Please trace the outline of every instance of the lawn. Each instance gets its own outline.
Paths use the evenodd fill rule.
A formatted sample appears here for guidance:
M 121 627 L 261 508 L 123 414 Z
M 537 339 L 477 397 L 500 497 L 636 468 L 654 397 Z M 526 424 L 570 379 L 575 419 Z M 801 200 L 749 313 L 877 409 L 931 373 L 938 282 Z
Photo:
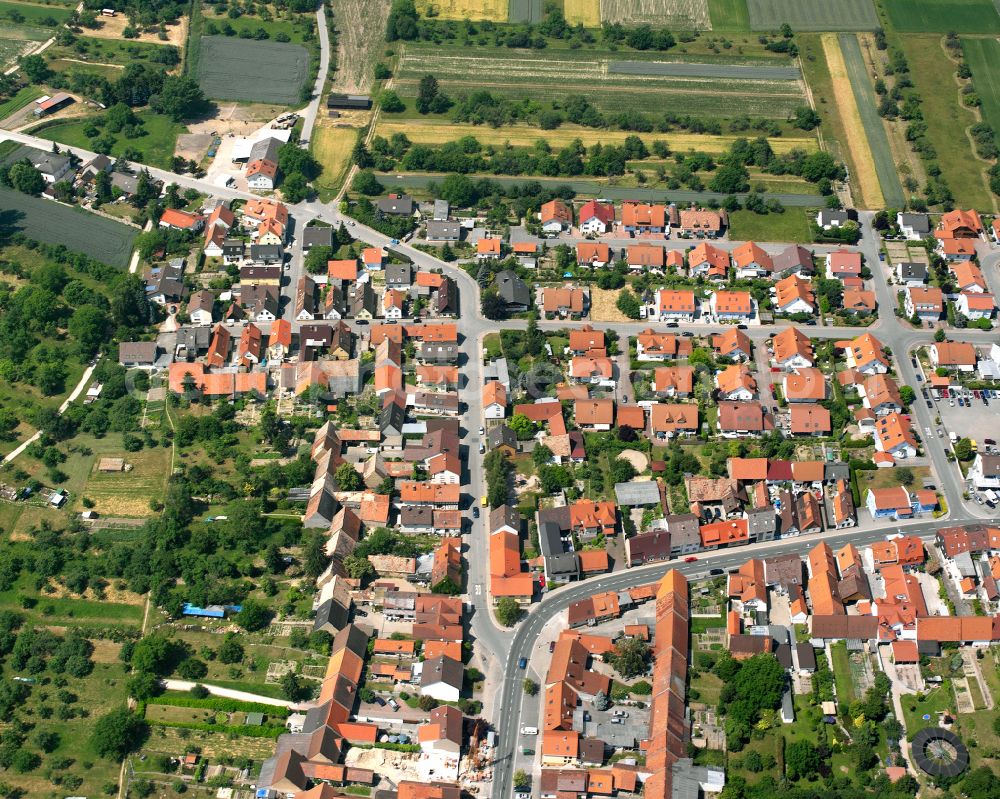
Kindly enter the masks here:
M 750 18 L 746 0 L 709 0 L 709 10 L 713 31 L 748 31 L 750 27 Z
M 811 209 L 791 208 L 780 214 L 770 213 L 762 215 L 751 211 L 741 210 L 729 214 L 730 225 L 729 234 L 733 240 L 747 240 L 771 242 L 798 242 L 803 243 L 813 241 L 809 222 L 815 211 Z
M 923 115 L 927 125 L 927 135 L 935 149 L 942 175 L 954 195 L 957 207 L 992 208 L 992 199 L 987 188 L 984 174 L 989 165 L 976 159 L 965 130 L 976 121 L 973 112 L 961 106 L 958 87 L 954 83 L 956 65 L 946 54 L 941 43 L 941 37 L 936 35 L 907 35 L 895 37 L 905 54 L 911 70 L 911 78 L 921 97 Z M 984 65 L 975 60 L 982 50 L 977 43 L 993 40 L 962 39 L 975 82 L 977 73 L 982 74 Z M 982 80 L 974 86 L 981 94 L 984 103 L 983 112 L 985 118 L 987 99 L 981 90 Z M 987 66 L 987 75 L 992 74 Z
M 993 127 L 994 131 L 1000 131 L 1000 42 L 994 38 L 963 38 L 962 44 L 966 59 L 972 71 L 973 86 L 982 101 L 981 112 L 984 120 Z
M 178 134 L 184 131 L 184 126 L 173 121 L 167 116 L 150 112 L 141 112 L 136 115 L 142 122 L 146 135 L 132 139 L 126 138 L 124 133 L 112 134 L 101 131 L 101 137 L 110 136 L 115 140 L 111 150 L 111 156 L 119 156 L 127 149 L 133 150 L 139 154 L 134 160 L 156 167 L 169 169 L 174 153 Z M 90 123 L 89 119 L 73 119 L 36 130 L 35 135 L 72 146 L 90 149 L 94 147 L 93 140 L 87 137 L 84 132 Z
M 857 36 L 852 34 L 842 34 L 838 37 L 846 69 L 853 91 L 855 100 L 874 161 L 875 169 L 885 204 L 893 209 L 904 206 L 905 199 L 885 128 L 877 110 L 876 98 Z
M 145 517 L 151 515 L 150 501 L 162 499 L 170 469 L 171 452 L 169 448 L 159 447 L 145 448 L 137 452 L 126 452 L 121 449 L 119 441 L 110 441 L 107 449 L 98 449 L 107 439 L 96 442 L 94 457 L 89 459 L 90 467 L 82 495 L 92 501 L 94 510 L 104 516 Z M 123 457 L 131 469 L 121 473 L 109 473 L 96 471 L 99 457 Z
M 851 666 L 845 642 L 841 641 L 831 645 L 831 667 L 835 680 L 838 703 L 849 703 L 855 701 L 856 695 L 851 674 Z
M 307 80 L 309 71 L 309 51 L 300 45 L 214 36 L 205 36 L 201 38 L 198 72 L 199 85 L 210 99 L 271 103 L 292 104 L 299 101 L 301 89 Z
M 796 31 L 844 31 L 875 30 L 880 26 L 872 0 L 844 0 L 834 3 L 823 0 L 747 0 L 751 30 L 776 30 L 786 23 Z
M 901 701 L 907 738 L 911 740 L 916 733 L 921 729 L 928 726 L 934 726 L 938 724 L 937 712 L 952 710 L 952 689 L 949 681 L 945 680 L 941 685 L 931 688 L 922 695 L 906 695 L 901 697 Z M 922 715 L 929 715 L 929 719 L 924 719 Z
M 315 127 L 310 145 L 314 157 L 322 165 L 323 171 L 315 183 L 318 190 L 322 193 L 328 193 L 332 196 L 338 192 L 350 165 L 350 157 L 359 133 L 355 128 L 337 127 L 320 124 Z
M 891 28 L 901 32 L 922 32 L 943 34 L 948 32 L 986 34 L 1000 32 L 1000 16 L 994 3 L 989 0 L 883 0 L 883 6 Z

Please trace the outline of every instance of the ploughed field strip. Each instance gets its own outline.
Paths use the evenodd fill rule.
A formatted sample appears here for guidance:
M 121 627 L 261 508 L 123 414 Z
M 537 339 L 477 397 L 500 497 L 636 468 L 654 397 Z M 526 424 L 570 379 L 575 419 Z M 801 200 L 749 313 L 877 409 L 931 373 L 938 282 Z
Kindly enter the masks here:
M 309 55 L 306 49 L 296 44 L 249 40 L 219 36 L 207 36 L 202 38 L 197 81 L 207 97 L 219 100 L 290 104 L 299 101 L 301 88 L 308 77 Z
M 429 73 L 434 74 L 445 91 L 454 97 L 483 90 L 514 100 L 528 99 L 540 102 L 558 102 L 573 94 L 585 96 L 597 109 L 608 112 L 623 111 L 688 113 L 722 117 L 747 116 L 785 118 L 804 102 L 804 92 L 795 69 L 782 67 L 628 61 L 594 58 L 587 59 L 544 57 L 532 52 L 520 55 L 507 50 L 478 50 L 476 55 L 444 55 L 438 47 L 410 46 L 397 74 L 396 87 L 402 97 L 415 97 L 420 78 Z M 719 85 L 720 70 L 732 84 Z
M 776 30 L 786 23 L 797 31 L 855 31 L 874 30 L 881 27 L 872 0 L 838 0 L 834 2 L 827 0 L 747 0 L 752 30 Z
M 648 24 L 654 27 L 664 27 L 676 29 L 699 30 L 711 29 L 711 24 L 708 0 L 600 0 L 600 14 L 602 22 L 619 23 L 629 26 Z

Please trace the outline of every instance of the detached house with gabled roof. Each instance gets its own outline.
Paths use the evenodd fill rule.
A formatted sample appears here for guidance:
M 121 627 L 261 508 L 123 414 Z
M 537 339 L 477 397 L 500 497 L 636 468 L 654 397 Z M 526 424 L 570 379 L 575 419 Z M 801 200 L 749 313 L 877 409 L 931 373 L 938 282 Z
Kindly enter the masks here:
M 862 253 L 842 250 L 838 250 L 827 254 L 826 259 L 826 278 L 831 279 L 860 278 L 862 270 Z
M 814 351 L 810 339 L 795 327 L 788 327 L 772 337 L 773 359 L 775 364 L 786 371 L 810 367 L 815 363 Z
M 710 310 L 715 319 L 720 322 L 730 321 L 743 322 L 751 322 L 755 316 L 755 303 L 749 291 L 715 291 L 710 300 Z
M 656 310 L 660 321 L 679 322 L 689 322 L 694 321 L 698 307 L 693 290 L 681 290 L 659 289 L 656 295 Z
M 926 287 L 907 287 L 905 294 L 905 309 L 908 316 L 916 315 L 923 321 L 933 322 L 940 319 L 944 311 L 944 297 L 940 288 L 932 286 Z
M 909 418 L 901 414 L 893 412 L 875 420 L 875 447 L 877 451 L 885 453 L 897 460 L 916 457 L 918 445 Z
M 715 381 L 719 391 L 719 397 L 724 400 L 743 401 L 756 399 L 758 390 L 757 381 L 746 365 L 734 364 L 717 373 Z
M 775 308 L 781 314 L 814 313 L 816 309 L 815 298 L 810 281 L 801 278 L 797 275 L 791 275 L 779 281 L 775 286 Z
M 929 354 L 930 362 L 935 368 L 940 367 L 966 372 L 974 371 L 978 360 L 977 350 L 973 344 L 966 342 L 955 342 L 946 341 L 942 342 L 936 342 L 929 347 Z
M 963 293 L 958 295 L 955 304 L 956 311 L 970 320 L 987 319 L 992 319 L 996 311 L 994 295 L 989 293 Z
M 750 361 L 753 356 L 753 344 L 748 335 L 737 328 L 730 328 L 721 333 L 712 336 L 712 347 L 719 357 L 729 358 L 735 361 Z
M 621 219 L 621 225 L 625 232 L 633 235 L 638 234 L 663 233 L 667 230 L 667 211 L 666 206 L 632 202 L 624 202 L 622 206 Z
M 590 200 L 581 207 L 578 215 L 579 229 L 585 235 L 597 235 L 607 233 L 613 228 L 615 220 L 615 209 L 611 203 L 604 203 L 594 200 Z
M 571 207 L 559 197 L 541 205 L 539 217 L 543 232 L 549 235 L 556 235 L 572 227 L 573 216 Z
M 845 352 L 848 367 L 856 370 L 864 375 L 883 374 L 889 371 L 889 360 L 880 341 L 870 333 L 865 333 L 852 340 L 837 342 L 837 347 Z
M 608 265 L 612 259 L 612 254 L 608 245 L 600 242 L 593 242 L 586 241 L 577 243 L 576 248 L 577 263 L 579 266 L 592 267 L 603 267 Z
M 723 281 L 727 280 L 730 263 L 730 256 L 728 252 L 706 242 L 702 242 L 692 249 L 688 256 L 689 272 L 692 277 L 704 277 L 711 280 Z
M 736 247 L 732 252 L 732 258 L 736 271 L 737 278 L 744 278 L 767 277 L 775 270 L 774 262 L 771 256 L 756 243 L 749 241 Z

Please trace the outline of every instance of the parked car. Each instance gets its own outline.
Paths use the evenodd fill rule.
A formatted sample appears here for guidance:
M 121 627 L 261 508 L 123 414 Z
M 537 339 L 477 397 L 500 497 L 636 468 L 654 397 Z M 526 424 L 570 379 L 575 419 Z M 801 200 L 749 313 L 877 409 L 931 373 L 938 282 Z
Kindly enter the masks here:
M 474 519 L 478 519 L 480 516 L 480 512 L 478 507 L 474 506 L 472 510 L 472 514 Z
M 523 657 L 521 657 L 518 662 L 518 668 L 523 670 L 526 669 L 527 663 L 527 658 Z
M 375 703 L 382 707 L 386 706 L 386 701 L 380 696 L 376 695 L 375 698 Z
M 723 569 L 719 568 L 712 568 L 709 573 L 713 576 L 722 575 L 726 572 Z

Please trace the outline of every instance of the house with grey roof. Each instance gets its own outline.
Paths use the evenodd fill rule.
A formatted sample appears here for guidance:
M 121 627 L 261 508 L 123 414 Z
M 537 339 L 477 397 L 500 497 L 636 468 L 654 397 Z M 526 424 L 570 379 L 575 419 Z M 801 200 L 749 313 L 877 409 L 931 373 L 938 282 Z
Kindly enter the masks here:
M 411 196 L 405 195 L 390 194 L 386 197 L 379 199 L 376 204 L 377 210 L 384 215 L 399 216 L 413 216 L 415 209 L 415 204 Z
M 700 532 L 699 519 L 695 514 L 689 513 L 685 514 L 675 514 L 665 517 L 667 530 L 670 534 L 671 552 L 672 557 L 689 554 L 699 551 L 702 547 Z
M 570 512 L 568 506 L 538 510 L 536 514 L 536 525 L 546 581 L 567 582 L 579 579 L 579 562 L 576 554 L 572 549 L 570 534 L 571 530 Z
M 408 263 L 390 263 L 385 268 L 385 284 L 387 289 L 407 289 L 411 286 L 413 279 L 413 273 L 412 264 Z
M 464 668 L 462 662 L 444 655 L 422 661 L 420 672 L 420 695 L 425 696 L 430 696 L 441 701 L 457 702 L 460 697 L 464 676 Z
M 903 212 L 898 212 L 896 219 L 897 226 L 906 239 L 915 241 L 924 239 L 929 235 L 931 229 L 929 216 L 925 213 Z
M 615 490 L 618 506 L 637 507 L 651 505 L 658 505 L 660 501 L 660 490 L 656 482 L 651 480 L 634 481 L 615 483 Z
M 283 251 L 281 245 L 270 245 L 252 244 L 250 247 L 250 260 L 256 263 L 263 264 L 270 264 L 281 263 L 283 260 Z
M 153 368 L 160 354 L 160 348 L 154 340 L 150 342 L 120 342 L 119 347 L 119 363 L 126 368 Z
M 461 225 L 456 221 L 440 221 L 432 220 L 427 222 L 425 239 L 430 242 L 458 242 L 461 238 Z
M 511 270 L 505 270 L 496 274 L 495 279 L 495 286 L 500 297 L 504 302 L 508 311 L 513 312 L 526 311 L 531 304 L 531 293 L 526 283 L 522 280 Z
M 314 246 L 318 246 L 333 247 L 333 228 L 326 226 L 308 226 L 303 229 L 302 234 L 302 242 L 303 250 L 307 252 Z

